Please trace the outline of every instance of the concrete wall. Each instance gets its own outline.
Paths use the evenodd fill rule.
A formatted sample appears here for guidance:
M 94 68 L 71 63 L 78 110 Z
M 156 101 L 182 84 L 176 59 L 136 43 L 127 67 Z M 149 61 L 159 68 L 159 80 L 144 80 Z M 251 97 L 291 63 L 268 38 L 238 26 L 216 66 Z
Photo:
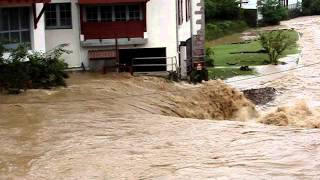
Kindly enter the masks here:
M 32 45 L 34 50 L 39 51 L 45 52 L 46 51 L 45 34 L 45 25 L 44 16 L 42 16 L 37 25 L 37 29 L 34 29 L 33 27 L 34 27 L 33 23 L 32 24 L 31 26 L 32 28 L 30 29 L 33 29 L 32 32 L 31 38 L 32 40 Z M 43 7 L 43 4 L 39 3 L 37 4 L 36 5 L 37 15 L 39 14 Z M 31 16 L 32 20 L 30 21 L 32 22 L 34 22 L 33 21 L 32 14 Z
M 64 55 L 65 62 L 69 64 L 69 68 L 80 67 L 82 62 L 80 52 L 80 31 L 79 14 L 79 10 L 75 0 L 53 0 L 50 2 L 55 3 L 61 3 L 72 2 L 71 4 L 72 18 L 72 29 L 46 29 L 45 33 L 46 45 L 48 50 L 49 50 L 55 47 L 60 44 L 66 43 L 69 44 L 68 49 L 72 51 L 72 53 L 68 55 Z

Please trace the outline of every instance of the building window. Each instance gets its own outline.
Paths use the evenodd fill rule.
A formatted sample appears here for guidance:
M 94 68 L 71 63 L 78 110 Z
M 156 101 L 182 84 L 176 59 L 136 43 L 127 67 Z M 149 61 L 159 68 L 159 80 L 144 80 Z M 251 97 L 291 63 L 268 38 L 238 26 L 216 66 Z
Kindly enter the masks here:
M 99 15 L 98 11 L 98 7 L 94 6 L 89 6 L 87 7 L 86 8 L 86 18 L 88 22 L 97 22 L 98 20 L 98 13 Z
M 123 21 L 132 21 L 143 20 L 142 6 L 139 4 L 135 4 L 137 5 L 125 5 L 105 6 L 90 6 L 84 7 L 85 10 L 84 21 L 89 22 L 102 22 Z
M 189 21 L 191 17 L 191 0 L 186 0 L 186 21 Z
M 141 7 L 138 5 L 129 5 L 128 8 L 129 16 L 129 20 L 140 20 L 142 19 L 141 14 L 142 14 L 141 11 Z
M 5 47 L 9 49 L 16 48 L 19 44 L 23 43 L 31 47 L 30 28 L 30 12 L 28 7 L 18 7 L 16 8 L 0 8 L 0 43 L 2 43 Z
M 178 0 L 178 18 L 177 16 L 178 20 L 178 24 L 181 25 L 182 25 L 183 21 L 183 0 Z
M 101 14 L 101 21 L 106 21 L 108 22 L 113 21 L 113 7 L 111 6 L 103 6 L 100 8 Z
M 49 29 L 71 28 L 72 28 L 72 22 L 71 7 L 71 3 L 57 3 L 55 4 L 50 4 L 46 5 L 45 17 L 46 21 L 46 28 Z
M 115 16 L 115 20 L 118 21 L 126 21 L 127 19 L 127 6 L 123 5 L 118 5 L 120 6 L 115 6 L 114 8 Z

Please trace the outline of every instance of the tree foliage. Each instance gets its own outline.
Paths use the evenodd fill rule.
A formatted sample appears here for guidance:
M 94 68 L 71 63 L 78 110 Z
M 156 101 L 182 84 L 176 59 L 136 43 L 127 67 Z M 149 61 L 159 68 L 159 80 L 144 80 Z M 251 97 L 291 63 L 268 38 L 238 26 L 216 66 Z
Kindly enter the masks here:
M 280 4 L 279 0 L 260 0 L 259 5 L 259 10 L 261 13 L 263 17 L 263 22 L 267 24 L 274 25 L 279 24 L 281 20 L 283 20 L 287 18 L 288 16 L 288 12 L 287 8 Z
M 306 15 L 320 15 L 320 0 L 303 0 L 302 2 L 302 6 L 303 14 Z
M 239 18 L 241 10 L 241 9 L 239 5 L 239 1 L 237 0 L 205 0 L 205 6 L 206 18 L 209 19 L 226 19 L 228 20 L 235 19 Z
M 295 44 L 295 40 L 285 33 L 286 30 L 276 30 L 274 31 L 266 32 L 260 35 L 260 42 L 262 46 L 266 51 L 267 52 L 269 57 L 270 63 L 275 64 L 275 65 L 278 64 L 278 60 L 280 55 L 287 49 L 291 46 Z

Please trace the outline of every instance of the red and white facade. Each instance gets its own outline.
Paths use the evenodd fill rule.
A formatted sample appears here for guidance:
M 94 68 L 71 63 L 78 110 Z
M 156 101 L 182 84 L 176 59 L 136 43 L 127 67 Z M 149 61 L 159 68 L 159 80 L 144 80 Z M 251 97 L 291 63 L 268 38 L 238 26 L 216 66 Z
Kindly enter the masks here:
M 127 63 L 132 57 L 175 57 L 178 61 L 178 65 L 186 69 L 185 60 L 195 56 L 200 56 L 204 55 L 203 51 L 204 41 L 204 24 L 203 0 L 0 0 L 0 14 L 6 14 L 0 16 L 0 41 L 9 47 L 13 47 L 19 43 L 29 43 L 33 50 L 47 51 L 62 43 L 68 43 L 70 49 L 73 53 L 64 57 L 70 68 L 77 68 L 83 66 L 90 67 L 91 58 L 99 57 L 104 58 L 116 58 L 120 61 Z M 13 12 L 22 12 L 18 19 L 14 17 Z M 194 38 L 193 42 L 191 39 L 192 35 Z M 28 20 L 24 17 L 28 15 Z

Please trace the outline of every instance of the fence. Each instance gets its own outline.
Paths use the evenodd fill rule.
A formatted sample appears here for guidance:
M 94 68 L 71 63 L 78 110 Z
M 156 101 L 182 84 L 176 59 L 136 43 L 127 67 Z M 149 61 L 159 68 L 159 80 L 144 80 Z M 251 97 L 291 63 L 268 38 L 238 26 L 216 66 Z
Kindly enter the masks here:
M 136 72 L 152 73 L 157 72 L 176 72 L 179 70 L 176 56 L 172 57 L 149 57 L 137 58 L 133 58 L 131 64 L 131 73 L 132 75 Z M 166 62 L 161 62 L 161 61 L 165 61 Z

